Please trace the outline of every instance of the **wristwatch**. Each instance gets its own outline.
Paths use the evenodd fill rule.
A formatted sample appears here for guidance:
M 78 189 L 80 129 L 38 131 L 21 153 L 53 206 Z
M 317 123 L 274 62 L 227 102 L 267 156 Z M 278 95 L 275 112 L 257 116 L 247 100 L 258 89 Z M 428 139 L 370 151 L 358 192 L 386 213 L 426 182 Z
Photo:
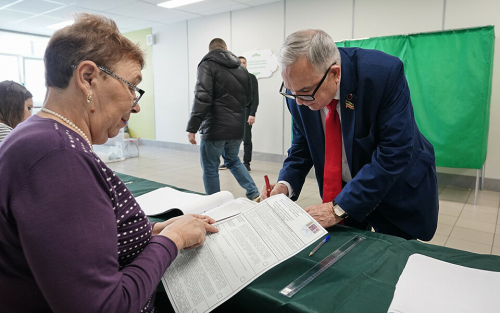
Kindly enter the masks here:
M 333 206 L 333 211 L 335 215 L 343 219 L 347 218 L 348 216 L 348 214 L 334 201 L 332 202 Z

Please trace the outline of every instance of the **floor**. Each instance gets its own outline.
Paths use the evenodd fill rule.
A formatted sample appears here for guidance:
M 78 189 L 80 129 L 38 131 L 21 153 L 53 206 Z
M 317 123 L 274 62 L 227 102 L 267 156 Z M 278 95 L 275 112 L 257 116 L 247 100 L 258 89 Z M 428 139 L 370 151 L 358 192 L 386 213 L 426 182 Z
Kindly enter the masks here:
M 436 245 L 444 246 L 476 253 L 500 255 L 500 219 L 499 214 L 500 192 L 480 191 L 478 197 L 477 203 L 474 207 L 474 190 L 447 186 L 439 186 L 440 211 L 437 231 L 430 243 Z M 140 146 L 140 156 L 122 161 L 108 164 L 111 169 L 118 172 L 159 182 L 198 192 L 204 193 L 201 168 L 198 153 L 156 148 L 145 146 Z M 282 164 L 254 160 L 251 164 L 251 175 L 259 189 L 264 183 L 264 175 L 268 175 L 271 182 L 276 180 Z M 321 203 L 315 179 L 307 178 L 301 194 L 297 204 L 304 208 L 310 205 Z M 221 185 L 221 189 L 231 191 L 235 197 L 245 197 L 245 191 L 238 184 L 228 169 L 219 171 Z

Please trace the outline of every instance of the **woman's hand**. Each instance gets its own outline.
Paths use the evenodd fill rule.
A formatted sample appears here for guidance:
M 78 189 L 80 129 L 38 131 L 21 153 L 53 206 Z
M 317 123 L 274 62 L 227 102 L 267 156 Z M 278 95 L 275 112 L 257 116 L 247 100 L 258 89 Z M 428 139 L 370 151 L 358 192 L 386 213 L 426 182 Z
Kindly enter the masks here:
M 206 238 L 206 232 L 218 233 L 218 229 L 211 224 L 215 222 L 214 220 L 206 216 L 192 214 L 194 215 L 185 215 L 171 219 L 163 223 L 171 222 L 158 234 L 170 238 L 176 245 L 179 250 L 187 248 L 193 248 L 202 245 Z
M 155 236 L 159 234 L 163 229 L 177 220 L 183 216 L 177 216 L 179 217 L 172 218 L 167 220 L 163 222 L 158 222 L 154 224 L 153 229 L 153 236 Z M 188 214 L 186 215 L 192 216 L 199 219 L 211 224 L 215 223 L 215 220 L 209 216 L 196 214 Z

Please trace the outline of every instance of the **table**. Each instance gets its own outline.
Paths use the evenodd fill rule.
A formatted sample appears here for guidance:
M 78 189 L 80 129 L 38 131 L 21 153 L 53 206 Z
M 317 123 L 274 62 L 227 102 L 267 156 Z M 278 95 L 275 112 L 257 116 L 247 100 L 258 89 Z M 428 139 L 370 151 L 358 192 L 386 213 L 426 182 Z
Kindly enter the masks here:
M 412 254 L 417 253 L 448 262 L 473 268 L 500 272 L 500 256 L 482 255 L 424 243 L 414 240 L 407 241 L 401 238 L 337 225 L 328 229 L 331 239 L 311 257 L 307 256 L 314 245 L 271 269 L 219 307 L 213 312 L 322 312 L 351 313 L 357 312 L 386 313 L 392 299 L 397 281 L 405 266 L 408 258 Z M 290 299 L 278 293 L 280 290 L 356 235 L 365 236 L 365 240 Z M 166 185 L 140 179 L 136 183 L 127 185 L 135 196 L 139 195 Z M 132 176 L 117 174 L 126 183 Z M 175 188 L 182 191 L 186 190 Z

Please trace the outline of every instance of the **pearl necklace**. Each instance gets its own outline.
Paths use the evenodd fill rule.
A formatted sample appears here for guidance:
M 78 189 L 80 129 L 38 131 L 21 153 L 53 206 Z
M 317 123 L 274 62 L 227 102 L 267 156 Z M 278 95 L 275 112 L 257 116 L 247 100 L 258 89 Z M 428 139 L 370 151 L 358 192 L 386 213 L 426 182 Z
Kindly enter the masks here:
M 52 111 L 48 109 L 44 108 L 43 108 L 40 110 L 51 115 L 55 116 L 63 121 L 78 131 L 78 132 L 86 141 L 89 145 L 92 152 L 93 152 L 93 147 L 90 141 L 86 135 L 81 129 L 68 119 L 59 114 Z

